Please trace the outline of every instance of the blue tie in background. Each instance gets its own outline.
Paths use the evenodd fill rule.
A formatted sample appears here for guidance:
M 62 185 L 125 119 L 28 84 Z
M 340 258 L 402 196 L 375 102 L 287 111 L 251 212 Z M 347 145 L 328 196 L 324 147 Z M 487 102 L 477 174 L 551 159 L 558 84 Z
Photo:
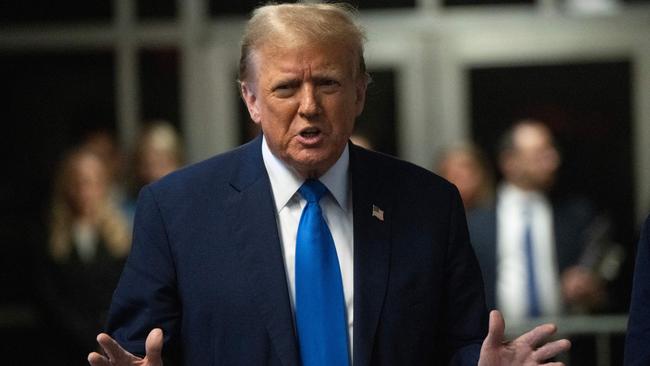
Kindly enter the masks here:
M 298 190 L 307 203 L 302 213 L 297 235 L 295 267 L 296 319 L 302 366 L 328 366 L 349 365 L 347 328 L 344 298 L 341 275 L 335 245 L 330 231 L 323 217 L 319 201 L 327 193 L 327 189 L 319 180 L 307 180 Z
M 527 274 L 528 298 L 529 311 L 528 312 L 529 317 L 539 317 L 541 313 L 539 306 L 539 296 L 537 286 L 535 267 L 532 228 L 532 216 L 531 209 L 528 204 L 524 212 L 525 225 L 524 234 L 524 240 Z

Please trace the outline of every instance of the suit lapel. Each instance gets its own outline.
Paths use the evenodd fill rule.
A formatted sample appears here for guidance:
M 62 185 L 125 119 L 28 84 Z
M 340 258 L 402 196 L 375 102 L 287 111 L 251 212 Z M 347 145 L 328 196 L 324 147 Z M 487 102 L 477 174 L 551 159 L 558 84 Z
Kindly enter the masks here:
M 498 264 L 497 260 L 498 242 L 498 234 L 497 207 L 490 208 L 487 212 L 484 219 L 486 222 L 482 226 L 487 231 L 483 233 L 486 237 L 477 239 L 486 243 L 487 247 L 480 252 L 479 262 L 487 263 L 482 269 L 484 278 L 484 282 L 486 297 L 486 302 L 488 306 L 496 308 L 497 295 L 496 290 L 496 285 L 498 278 Z
M 236 191 L 229 203 L 229 218 L 234 242 L 239 248 L 239 257 L 252 294 L 260 311 L 260 317 L 265 323 L 271 342 L 283 365 L 298 365 L 299 361 L 284 264 L 278 232 L 270 183 L 264 167 L 261 152 L 261 137 L 243 148 L 243 158 L 231 181 L 232 188 Z
M 364 152 L 351 145 L 350 166 L 353 194 L 354 246 L 354 327 L 353 340 L 354 366 L 370 365 L 376 331 L 386 292 L 389 271 L 391 210 L 390 200 L 387 194 L 381 191 L 382 181 L 378 173 L 363 157 Z M 375 209 L 373 216 L 373 205 Z

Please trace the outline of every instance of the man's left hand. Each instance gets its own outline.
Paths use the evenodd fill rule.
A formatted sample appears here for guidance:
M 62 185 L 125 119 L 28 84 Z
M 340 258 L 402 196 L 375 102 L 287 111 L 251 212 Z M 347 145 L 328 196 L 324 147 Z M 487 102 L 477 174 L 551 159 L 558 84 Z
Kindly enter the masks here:
M 505 322 L 500 312 L 494 309 L 490 314 L 489 331 L 487 336 L 482 345 L 478 366 L 508 366 L 517 365 L 528 366 L 537 365 L 560 366 L 564 364 L 560 362 L 546 362 L 557 355 L 570 349 L 571 345 L 568 340 L 562 339 L 546 343 L 545 339 L 555 333 L 557 328 L 554 324 L 543 324 L 524 334 L 513 341 L 508 342 L 504 341 Z

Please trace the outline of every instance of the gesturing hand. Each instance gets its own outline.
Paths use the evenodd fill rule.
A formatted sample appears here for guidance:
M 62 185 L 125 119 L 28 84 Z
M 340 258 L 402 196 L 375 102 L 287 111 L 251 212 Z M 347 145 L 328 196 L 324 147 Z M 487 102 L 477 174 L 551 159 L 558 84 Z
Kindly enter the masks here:
M 162 366 L 162 360 L 161 356 L 163 344 L 163 333 L 161 329 L 157 328 L 151 331 L 147 337 L 145 344 L 146 357 L 142 358 L 135 356 L 122 348 L 115 340 L 103 332 L 97 336 L 97 340 L 107 356 L 103 356 L 96 352 L 89 353 L 88 360 L 91 366 L 128 366 L 132 365 L 141 366 Z
M 545 361 L 563 352 L 569 350 L 571 345 L 569 341 L 565 339 L 557 340 L 549 343 L 545 343 L 545 339 L 556 332 L 556 326 L 552 324 L 543 324 L 524 334 L 513 341 L 505 342 L 504 337 L 505 323 L 500 311 L 493 310 L 490 314 L 489 331 L 487 336 L 482 345 L 479 362 L 478 366 L 508 366 L 517 365 L 528 366 L 537 365 L 560 366 L 564 364 L 557 362 L 548 363 Z

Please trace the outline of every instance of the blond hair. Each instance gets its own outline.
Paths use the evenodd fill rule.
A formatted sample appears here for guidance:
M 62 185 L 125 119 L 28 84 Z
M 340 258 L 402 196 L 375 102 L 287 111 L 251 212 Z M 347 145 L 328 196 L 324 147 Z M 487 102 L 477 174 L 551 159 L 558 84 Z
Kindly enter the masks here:
M 55 261 L 64 262 L 69 258 L 73 248 L 72 235 L 72 229 L 74 222 L 74 210 L 68 192 L 74 181 L 76 165 L 82 158 L 91 157 L 95 159 L 100 163 L 106 174 L 106 168 L 104 162 L 92 151 L 85 149 L 78 149 L 67 154 L 63 159 L 56 178 L 50 212 L 48 249 L 50 255 Z M 97 222 L 99 234 L 109 253 L 116 258 L 126 257 L 130 248 L 130 240 L 129 225 L 124 217 L 111 201 L 107 191 L 98 213 Z
M 138 149 L 137 154 L 141 155 L 145 149 L 152 149 L 152 150 L 167 154 L 175 160 L 179 166 L 184 161 L 183 152 L 183 147 L 179 136 L 172 124 L 164 120 L 155 120 L 146 124 L 140 133 L 137 140 L 136 147 Z
M 363 46 L 365 39 L 365 34 L 363 30 L 355 21 L 357 11 L 353 6 L 344 3 L 314 4 L 298 3 L 300 4 L 271 4 L 260 7 L 255 10 L 247 24 L 241 44 L 241 52 L 238 77 L 240 82 L 249 79 L 251 59 L 254 53 L 265 45 L 279 45 L 302 46 L 307 43 L 338 43 L 350 48 L 359 60 L 358 72 L 361 77 L 368 78 L 363 53 Z

